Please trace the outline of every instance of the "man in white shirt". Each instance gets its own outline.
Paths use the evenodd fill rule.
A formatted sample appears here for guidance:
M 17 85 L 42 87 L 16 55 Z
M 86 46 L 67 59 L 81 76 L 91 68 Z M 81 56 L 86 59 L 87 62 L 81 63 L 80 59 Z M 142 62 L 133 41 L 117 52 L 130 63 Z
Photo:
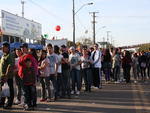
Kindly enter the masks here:
M 80 93 L 81 87 L 81 83 L 80 68 L 80 63 L 81 63 L 80 59 L 80 55 L 77 53 L 75 53 L 75 48 L 74 47 L 70 47 L 70 50 L 71 54 L 69 55 L 69 59 L 71 71 L 72 86 L 72 90 L 71 94 L 74 94 L 75 92 L 75 88 L 76 90 L 75 86 L 77 83 L 77 89 L 76 94 L 79 95 Z
M 93 69 L 92 73 L 93 81 L 93 85 L 97 88 L 101 88 L 102 87 L 100 82 L 101 80 L 101 66 L 102 68 L 101 59 L 101 55 L 102 55 L 99 49 L 98 48 L 98 44 L 94 44 L 94 50 L 91 55 L 91 59 L 93 60 L 93 67 L 92 71 Z
M 50 70 L 50 79 L 53 85 L 54 89 L 53 93 L 55 94 L 53 94 L 54 98 L 54 102 L 57 98 L 57 80 L 56 82 L 57 78 L 58 66 L 58 58 L 56 54 L 54 52 L 52 44 L 49 43 L 47 46 L 47 50 L 48 54 L 47 56 L 50 62 L 50 66 L 49 64 Z M 46 101 L 50 101 L 52 100 L 48 100 Z

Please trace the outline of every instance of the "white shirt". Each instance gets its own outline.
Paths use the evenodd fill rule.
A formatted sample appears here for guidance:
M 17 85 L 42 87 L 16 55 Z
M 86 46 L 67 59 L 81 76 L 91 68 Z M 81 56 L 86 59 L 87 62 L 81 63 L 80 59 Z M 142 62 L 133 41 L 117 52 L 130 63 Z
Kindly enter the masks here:
M 45 68 L 45 69 L 40 70 L 41 75 L 39 76 L 44 77 L 48 77 L 50 75 L 50 71 L 49 66 L 50 62 L 48 58 L 46 58 L 41 62 L 41 66 L 47 64 L 48 64 Z
M 74 54 L 70 54 L 69 56 L 69 60 L 70 64 L 77 64 L 80 60 L 80 55 L 76 53 Z M 80 70 L 80 65 L 77 65 L 75 68 L 75 69 Z
M 100 51 L 98 50 L 96 50 L 96 53 L 94 50 L 91 55 L 91 60 L 93 60 L 92 57 L 93 59 L 94 51 L 95 53 L 94 59 L 93 63 L 95 68 L 101 68 L 102 66 L 101 61 L 101 57 L 102 55 Z
M 47 56 L 50 62 L 50 66 L 49 64 L 50 70 L 50 74 L 55 74 L 56 68 L 56 64 L 58 64 L 58 59 L 57 54 L 53 53 L 52 54 L 48 54 Z
M 58 56 L 58 72 L 57 70 L 58 73 L 62 73 L 62 63 L 61 63 L 63 56 L 60 54 L 56 56 Z

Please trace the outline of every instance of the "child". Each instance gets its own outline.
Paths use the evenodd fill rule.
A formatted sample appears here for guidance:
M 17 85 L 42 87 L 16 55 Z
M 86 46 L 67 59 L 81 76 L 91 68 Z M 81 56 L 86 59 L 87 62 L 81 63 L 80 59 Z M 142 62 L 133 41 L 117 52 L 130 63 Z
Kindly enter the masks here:
M 23 101 L 25 101 L 24 110 L 33 110 L 34 108 L 34 103 L 35 105 L 34 100 L 36 92 L 35 81 L 36 83 L 36 74 L 34 69 L 31 65 L 32 63 L 30 59 L 28 57 L 25 61 L 26 68 L 24 69 L 23 74 L 22 80 L 23 82 L 23 87 L 25 100 Z
M 42 97 L 40 101 L 42 101 L 40 102 L 46 101 L 46 98 L 48 103 L 49 102 L 51 98 L 50 83 L 49 74 L 50 76 L 49 71 L 49 64 L 50 64 L 49 60 L 46 56 L 47 54 L 46 50 L 42 50 L 41 59 L 40 57 L 39 64 L 39 68 L 38 66 L 40 73 L 40 81 L 42 88 L 41 86 L 41 91 Z M 46 92 L 48 92 L 47 98 L 46 97 Z

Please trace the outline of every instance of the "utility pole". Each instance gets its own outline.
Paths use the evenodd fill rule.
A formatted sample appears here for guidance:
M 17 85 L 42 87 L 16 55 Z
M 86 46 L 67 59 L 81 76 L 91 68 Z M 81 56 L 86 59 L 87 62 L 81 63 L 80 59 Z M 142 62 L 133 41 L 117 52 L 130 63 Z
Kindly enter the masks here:
M 96 13 L 100 13 L 98 12 L 90 12 L 91 15 L 92 13 L 93 19 L 92 23 L 93 25 L 93 44 L 95 44 L 95 38 L 96 40 L 95 34 L 96 36 L 95 30 L 96 18 L 95 20 L 96 16 Z
M 24 17 L 24 7 L 25 1 L 21 0 L 22 8 L 22 17 Z
M 75 46 L 75 1 L 73 0 L 73 42 Z
M 108 48 L 110 44 L 109 43 L 109 33 L 112 31 L 107 31 L 107 46 Z

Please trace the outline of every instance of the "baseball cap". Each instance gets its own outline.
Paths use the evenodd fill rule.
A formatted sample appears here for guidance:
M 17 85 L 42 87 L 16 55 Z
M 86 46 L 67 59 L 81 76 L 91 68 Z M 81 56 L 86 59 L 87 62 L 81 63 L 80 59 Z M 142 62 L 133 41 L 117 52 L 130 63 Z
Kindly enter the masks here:
M 76 49 L 72 46 L 71 45 L 70 50 L 74 50 Z
M 7 47 L 10 47 L 10 44 L 7 42 L 3 42 L 2 44 L 2 48 L 3 46 Z
M 25 47 L 28 48 L 28 44 L 27 43 L 23 43 L 20 47 L 21 48 Z
M 66 48 L 66 46 L 65 45 L 61 45 L 62 48 Z

